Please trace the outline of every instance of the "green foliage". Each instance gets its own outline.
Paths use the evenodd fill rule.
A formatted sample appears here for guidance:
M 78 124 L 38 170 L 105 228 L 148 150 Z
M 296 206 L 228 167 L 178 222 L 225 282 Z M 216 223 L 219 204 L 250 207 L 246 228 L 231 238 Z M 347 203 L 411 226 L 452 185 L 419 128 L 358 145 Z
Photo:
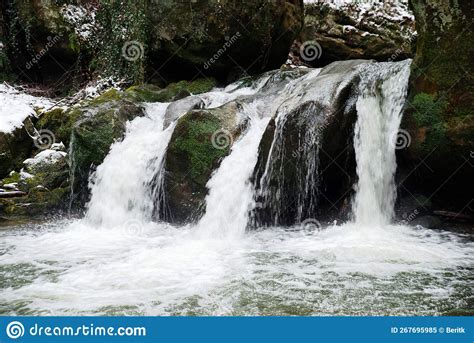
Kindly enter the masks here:
M 144 78 L 146 57 L 145 53 L 146 47 L 146 43 L 147 22 L 146 18 L 147 2 L 144 0 L 131 1 L 121 0 L 100 0 L 101 8 L 97 16 L 101 29 L 98 46 L 96 48 L 98 55 L 95 62 L 99 72 L 102 76 L 107 77 L 111 76 L 116 79 L 123 79 L 132 84 L 137 84 L 143 82 Z M 133 44 L 136 54 L 134 58 L 128 59 L 124 57 L 124 48 L 128 44 Z
M 439 97 L 425 93 L 419 93 L 413 98 L 412 105 L 415 110 L 413 115 L 418 127 L 427 127 L 426 138 L 422 145 L 423 151 L 430 152 L 434 149 L 436 149 L 440 152 L 445 150 L 448 146 L 445 121 L 444 123 L 443 115 L 447 108 L 448 103 L 443 96 Z
M 425 93 L 419 93 L 413 98 L 412 105 L 415 110 L 414 116 L 416 121 L 419 126 L 428 126 L 434 123 L 438 123 L 442 121 L 442 116 L 448 104 L 446 100 L 442 97 L 438 98 L 434 95 L 429 94 Z
M 12 174 L 2 180 L 1 182 L 3 185 L 8 184 L 15 183 L 19 183 L 21 179 L 20 178 L 20 174 L 17 172 L 13 172 Z

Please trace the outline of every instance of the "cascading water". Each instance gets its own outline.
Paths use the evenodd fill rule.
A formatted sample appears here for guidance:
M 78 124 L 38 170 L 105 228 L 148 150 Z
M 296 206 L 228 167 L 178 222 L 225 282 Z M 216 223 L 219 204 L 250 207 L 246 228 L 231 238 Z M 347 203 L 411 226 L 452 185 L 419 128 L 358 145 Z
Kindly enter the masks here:
M 199 223 L 198 228 L 200 235 L 206 237 L 223 237 L 231 239 L 237 238 L 243 234 L 247 226 L 249 214 L 255 204 L 254 199 L 253 187 L 250 181 L 258 156 L 258 148 L 261 138 L 270 119 L 268 115 L 261 119 L 262 108 L 265 104 L 259 101 L 255 101 L 250 104 L 243 104 L 242 115 L 249 119 L 249 128 L 242 138 L 233 145 L 230 155 L 223 161 L 220 167 L 207 184 L 209 194 L 206 200 L 206 213 Z
M 354 219 L 356 223 L 365 226 L 383 226 L 389 224 L 392 218 L 396 194 L 394 179 L 396 168 L 396 158 L 395 154 L 396 140 L 402 117 L 402 109 L 405 101 L 408 85 L 408 80 L 410 73 L 410 62 L 388 65 L 382 64 L 373 65 L 369 64 L 362 73 L 363 77 L 360 86 L 360 93 L 357 103 L 358 119 L 355 128 L 355 134 L 354 144 L 356 156 L 358 181 L 353 208 Z
M 127 128 L 126 136 L 123 141 L 115 144 L 102 164 L 97 169 L 91 181 L 91 199 L 88 205 L 87 219 L 98 225 L 111 227 L 123 225 L 132 220 L 144 221 L 150 220 L 154 206 L 154 200 L 148 190 L 154 176 L 160 171 L 166 150 L 173 131 L 174 124 L 163 131 L 164 116 L 168 103 L 157 103 L 145 105 L 147 116 L 135 119 Z
M 243 95 L 241 115 L 249 118 L 247 127 L 209 180 L 205 214 L 200 221 L 180 228 L 152 220 L 153 202 L 160 201 L 160 178 L 163 174 L 163 160 L 175 123 L 164 129 L 163 125 L 167 104 L 145 104 L 147 115 L 130 122 L 124 139 L 114 144 L 103 164 L 98 167 L 91 183 L 92 196 L 85 219 L 26 225 L 22 231 L 15 227 L 0 231 L 0 314 L 48 315 L 406 315 L 471 314 L 474 243 L 462 235 L 389 224 L 393 209 L 394 193 L 395 149 L 391 143 L 400 123 L 400 114 L 406 90 L 409 62 L 363 65 L 337 74 L 316 70 L 302 72 L 296 81 L 279 83 L 276 73 L 266 75 L 251 86 L 234 85 L 199 96 L 207 107 L 216 107 Z M 313 155 L 319 153 L 319 129 L 339 106 L 339 99 L 346 99 L 349 115 L 354 104 L 358 113 L 354 142 L 358 180 L 353 209 L 355 218 L 353 222 L 319 231 L 304 231 L 298 224 L 289 230 L 275 226 L 246 232 L 250 211 L 256 207 L 252 173 L 262 153 L 260 143 L 269 122 L 277 114 L 277 126 L 268 160 L 264 165 L 269 176 L 274 169 L 277 177 L 261 183 L 268 192 L 278 191 L 286 168 L 272 159 L 293 157 L 302 168 L 298 185 L 303 194 L 314 194 L 319 184 L 319 160 Z M 305 124 L 291 128 L 314 129 L 290 136 L 278 122 L 286 120 Z M 299 198 L 302 208 L 291 213 L 295 219 L 309 216 L 315 209 Z M 296 154 L 286 154 L 285 140 L 295 144 Z M 285 116 L 302 103 L 304 111 Z M 360 77 L 355 99 L 352 85 Z M 331 70 L 345 66 L 336 63 Z

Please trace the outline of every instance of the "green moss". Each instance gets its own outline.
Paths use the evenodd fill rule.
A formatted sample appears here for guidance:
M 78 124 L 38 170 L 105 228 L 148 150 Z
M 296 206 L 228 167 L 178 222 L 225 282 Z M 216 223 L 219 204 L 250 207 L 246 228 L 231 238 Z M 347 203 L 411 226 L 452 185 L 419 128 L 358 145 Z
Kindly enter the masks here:
M 119 90 L 115 89 L 112 88 L 99 96 L 85 103 L 86 106 L 98 106 L 104 104 L 108 102 L 115 101 L 122 99 L 123 95 Z
M 159 87 L 154 85 L 144 84 L 146 85 L 139 85 L 133 86 L 129 88 L 125 91 L 126 94 L 131 100 L 139 102 L 163 102 L 163 97 L 160 92 L 163 90 Z
M 216 80 L 212 78 L 204 78 L 191 81 L 181 81 L 169 84 L 166 88 L 162 89 L 156 86 L 147 84 L 133 86 L 124 91 L 130 100 L 141 102 L 169 102 L 188 95 L 191 94 L 198 94 L 207 92 L 213 89 L 216 85 Z
M 221 128 L 221 124 L 218 118 L 205 112 L 191 112 L 181 119 L 176 130 L 177 137 L 174 143 L 171 147 L 176 155 L 183 156 L 188 160 L 190 168 L 191 178 L 194 183 L 201 185 L 205 185 L 209 176 L 212 172 L 214 164 L 221 158 L 227 155 L 229 151 L 229 146 L 225 149 L 218 149 L 213 146 L 212 141 L 212 134 Z
M 10 199 L 0 199 L 0 214 L 3 214 L 9 217 L 20 217 L 43 216 L 48 214 L 50 210 L 55 210 L 64 206 L 67 200 L 68 190 L 67 188 L 60 188 L 49 191 L 44 189 L 36 188 L 30 191 L 26 196 Z
M 117 130 L 115 130 L 113 119 L 109 110 L 109 113 L 105 113 L 97 117 L 92 121 L 76 127 L 74 130 L 74 158 L 77 165 L 82 169 L 88 170 L 88 167 L 92 165 L 100 165 L 107 154 L 112 144 L 117 137 Z
M 216 80 L 212 78 L 201 78 L 203 79 L 198 79 L 193 81 L 188 84 L 186 89 L 192 94 L 198 94 L 207 92 L 211 91 L 215 86 L 216 88 Z
M 46 129 L 51 131 L 55 136 L 55 140 L 58 142 L 62 142 L 66 145 L 70 144 L 69 143 L 70 137 L 72 130 L 74 124 L 81 114 L 80 111 L 74 110 L 64 111 L 61 107 L 42 114 L 36 126 L 39 129 Z

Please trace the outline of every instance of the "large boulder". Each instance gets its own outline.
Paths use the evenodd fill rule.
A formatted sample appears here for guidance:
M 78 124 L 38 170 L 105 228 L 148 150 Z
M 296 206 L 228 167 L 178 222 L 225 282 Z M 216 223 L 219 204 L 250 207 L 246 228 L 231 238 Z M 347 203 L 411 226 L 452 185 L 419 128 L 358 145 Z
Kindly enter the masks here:
M 414 16 L 408 8 L 408 0 L 392 2 L 377 2 L 373 1 L 369 3 L 355 2 L 342 2 L 318 1 L 305 4 L 305 15 L 304 26 L 292 48 L 291 58 L 297 63 L 304 63 L 318 67 L 326 65 L 332 62 L 353 59 L 372 59 L 380 61 L 398 61 L 413 56 L 415 42 L 416 38 Z
M 474 140 L 474 66 L 472 62 L 474 58 L 474 32 L 468 28 L 472 26 L 474 21 L 474 4 L 470 1 L 461 1 L 453 2 L 446 0 L 437 1 L 429 0 L 412 0 L 411 5 L 415 14 L 418 34 L 417 51 L 412 66 L 411 85 L 408 104 L 402 126 L 409 132 L 411 143 L 406 149 L 400 151 L 400 180 L 402 184 L 401 191 L 405 193 L 422 193 L 432 201 L 435 209 L 459 211 L 472 211 L 472 190 L 467 185 L 472 184 Z
M 183 72 L 195 74 L 202 73 L 224 78 L 230 75 L 240 75 L 244 72 L 253 73 L 280 67 L 286 60 L 290 46 L 301 28 L 303 19 L 303 0 L 260 0 L 243 2 L 235 0 L 213 1 L 195 1 L 191 2 L 160 0 L 150 2 L 149 12 L 152 30 L 150 34 L 149 47 L 151 59 L 161 75 L 167 71 L 175 73 Z
M 166 196 L 166 203 L 160 203 L 159 217 L 174 223 L 187 223 L 199 218 L 203 214 L 207 192 L 206 185 L 212 173 L 219 165 L 222 159 L 229 154 L 232 144 L 239 136 L 245 124 L 237 115 L 240 108 L 239 102 L 232 102 L 215 109 L 192 110 L 179 119 L 169 144 L 165 159 L 165 175 L 163 191 Z
M 316 216 L 347 215 L 340 209 L 347 210 L 346 203 L 352 194 L 352 188 L 356 177 L 353 144 L 353 127 L 357 117 L 356 102 L 361 68 L 372 61 L 356 60 L 350 61 L 336 62 L 322 69 L 320 73 L 315 70 L 300 79 L 298 84 L 288 96 L 288 100 L 281 105 L 275 119 L 269 124 L 261 142 L 254 180 L 257 190 L 257 206 L 253 215 L 255 226 L 278 225 L 291 225 Z

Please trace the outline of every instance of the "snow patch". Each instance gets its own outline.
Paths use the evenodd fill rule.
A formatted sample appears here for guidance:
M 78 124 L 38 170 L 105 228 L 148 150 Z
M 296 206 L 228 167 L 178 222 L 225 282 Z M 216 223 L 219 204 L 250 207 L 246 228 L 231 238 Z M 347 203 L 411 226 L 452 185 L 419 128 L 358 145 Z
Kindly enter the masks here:
M 35 169 L 37 167 L 55 164 L 59 162 L 64 159 L 68 155 L 64 152 L 55 150 L 48 149 L 43 151 L 39 153 L 33 158 L 27 159 L 23 163 L 27 168 L 29 170 Z
M 35 108 L 49 109 L 54 105 L 51 99 L 33 96 L 25 93 L 5 84 L 0 84 L 0 132 L 7 133 L 11 133 L 17 128 L 22 126 L 25 119 L 30 116 L 36 115 Z
M 391 21 L 398 21 L 409 20 L 414 21 L 415 19 L 413 14 L 410 10 L 408 4 L 408 0 L 378 1 L 376 0 L 304 0 L 305 4 L 325 5 L 335 10 L 347 11 L 351 13 L 351 16 L 358 22 L 368 15 L 385 19 Z
M 81 6 L 71 5 L 64 5 L 61 10 L 61 15 L 62 13 L 64 19 L 73 26 L 76 34 L 83 40 L 87 41 L 93 38 L 96 26 L 95 15 L 94 11 L 89 11 L 85 8 Z

